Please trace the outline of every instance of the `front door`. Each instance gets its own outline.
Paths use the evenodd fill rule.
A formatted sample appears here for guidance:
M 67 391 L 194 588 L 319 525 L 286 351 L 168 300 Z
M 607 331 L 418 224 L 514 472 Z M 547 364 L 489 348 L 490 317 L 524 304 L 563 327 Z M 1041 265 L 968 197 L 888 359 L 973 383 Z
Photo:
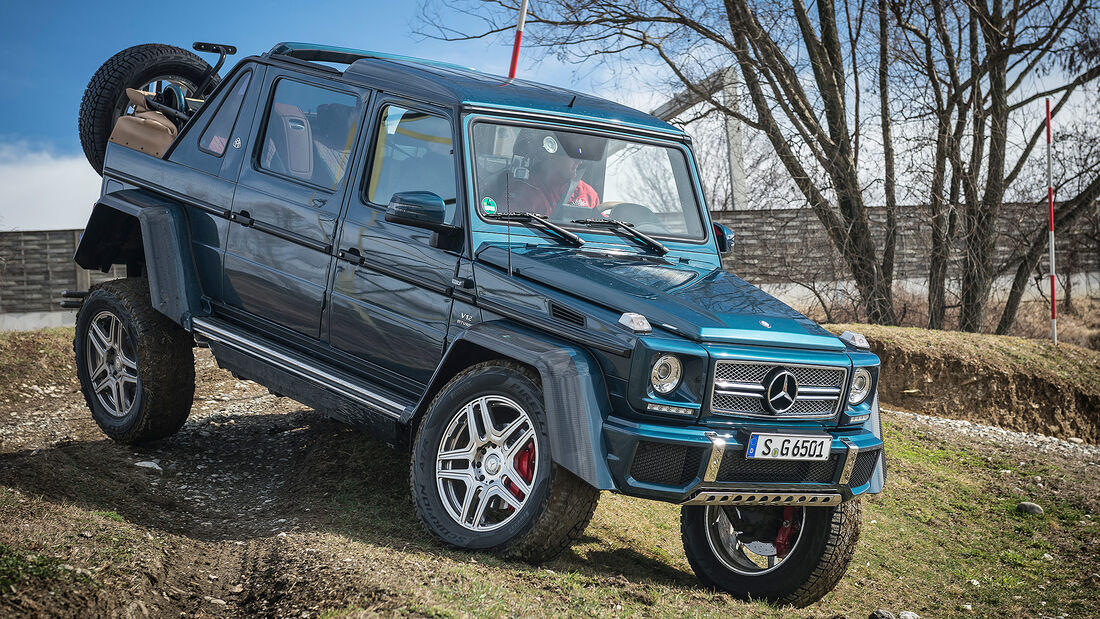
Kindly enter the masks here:
M 358 159 L 358 191 L 349 200 L 348 211 L 340 232 L 338 247 L 341 257 L 335 265 L 328 332 L 331 345 L 367 361 L 365 368 L 379 379 L 392 380 L 395 374 L 426 384 L 441 359 L 445 343 L 451 303 L 449 292 L 459 259 L 458 250 L 433 247 L 429 230 L 384 221 L 385 208 L 394 192 L 429 191 L 441 196 L 447 206 L 447 222 L 458 223 L 462 210 L 454 152 L 453 124 L 447 112 L 392 100 L 382 100 L 373 115 L 371 140 Z
M 260 317 L 312 338 L 320 338 L 320 327 L 340 205 L 345 191 L 347 175 L 367 94 L 348 90 L 346 86 L 325 86 L 299 81 L 291 74 L 269 70 L 265 91 L 267 96 L 265 113 L 259 115 L 252 133 L 251 161 L 242 168 L 233 203 L 233 222 L 228 238 L 224 272 L 224 303 L 243 312 L 228 312 L 250 318 Z

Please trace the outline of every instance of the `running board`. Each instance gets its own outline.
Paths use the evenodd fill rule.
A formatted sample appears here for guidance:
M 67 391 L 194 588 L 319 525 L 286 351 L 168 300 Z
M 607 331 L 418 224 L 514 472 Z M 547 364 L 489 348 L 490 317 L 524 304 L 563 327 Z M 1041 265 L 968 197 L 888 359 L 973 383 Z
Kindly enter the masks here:
M 289 349 L 239 332 L 220 320 L 208 318 L 193 318 L 191 322 L 195 334 L 207 340 L 231 348 L 307 381 L 396 420 L 401 419 L 407 407 L 392 396 L 388 396 L 367 388 L 342 372 L 297 358 Z
M 722 491 L 703 491 L 684 502 L 680 505 L 788 505 L 811 506 L 832 506 L 839 505 L 842 501 L 841 494 L 823 493 L 774 493 L 752 492 Z

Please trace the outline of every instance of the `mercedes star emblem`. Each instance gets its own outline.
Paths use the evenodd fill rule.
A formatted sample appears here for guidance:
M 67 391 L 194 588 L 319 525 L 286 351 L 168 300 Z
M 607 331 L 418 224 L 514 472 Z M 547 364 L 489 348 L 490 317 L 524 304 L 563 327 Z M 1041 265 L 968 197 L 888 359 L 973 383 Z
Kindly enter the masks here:
M 793 373 L 784 368 L 777 368 L 766 377 L 765 405 L 768 410 L 774 414 L 780 414 L 788 411 L 794 406 L 798 391 L 798 385 L 797 380 Z

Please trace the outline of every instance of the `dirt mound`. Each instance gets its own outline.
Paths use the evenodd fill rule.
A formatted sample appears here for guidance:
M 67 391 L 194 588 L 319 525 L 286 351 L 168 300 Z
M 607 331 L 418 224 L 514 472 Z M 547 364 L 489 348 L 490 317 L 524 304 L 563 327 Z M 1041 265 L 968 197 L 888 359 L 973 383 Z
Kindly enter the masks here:
M 923 413 L 1066 438 L 1077 437 L 1093 444 L 1100 444 L 1100 353 L 1069 344 L 1054 345 L 1046 341 L 1014 337 L 868 325 L 829 325 L 829 329 L 837 333 L 847 329 L 864 333 L 883 364 L 883 377 L 879 387 L 881 400 L 892 405 Z

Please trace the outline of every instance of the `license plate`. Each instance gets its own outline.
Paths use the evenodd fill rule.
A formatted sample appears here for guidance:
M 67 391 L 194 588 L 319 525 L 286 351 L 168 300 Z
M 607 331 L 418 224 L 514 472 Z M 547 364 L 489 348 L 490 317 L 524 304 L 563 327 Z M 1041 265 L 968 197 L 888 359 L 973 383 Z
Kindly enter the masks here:
M 750 459 L 803 460 L 827 460 L 830 455 L 831 437 L 827 436 L 820 437 L 799 435 L 765 434 L 751 434 L 745 456 Z

